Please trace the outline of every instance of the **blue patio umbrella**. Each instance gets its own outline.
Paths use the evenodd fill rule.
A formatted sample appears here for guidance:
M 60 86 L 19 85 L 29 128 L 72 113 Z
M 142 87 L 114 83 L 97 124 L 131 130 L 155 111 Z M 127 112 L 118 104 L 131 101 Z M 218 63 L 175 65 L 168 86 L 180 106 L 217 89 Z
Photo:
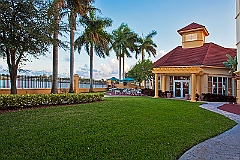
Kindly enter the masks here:
M 121 81 L 126 82 L 132 82 L 136 81 L 132 78 L 128 77 L 126 78 L 125 78 Z
M 115 81 L 119 81 L 119 79 L 115 77 L 112 77 L 108 80 Z

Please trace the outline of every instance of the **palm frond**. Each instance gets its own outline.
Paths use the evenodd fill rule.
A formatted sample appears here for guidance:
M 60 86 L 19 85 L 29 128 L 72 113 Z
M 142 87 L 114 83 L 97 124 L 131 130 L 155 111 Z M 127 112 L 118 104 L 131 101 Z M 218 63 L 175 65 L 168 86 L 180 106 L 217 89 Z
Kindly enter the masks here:
M 226 54 L 226 57 L 229 59 L 225 62 L 223 62 L 223 65 L 227 68 L 229 69 L 229 74 L 230 72 L 233 76 L 234 74 L 234 73 L 237 69 L 238 62 L 237 61 L 237 57 L 236 55 L 233 59 L 229 54 Z

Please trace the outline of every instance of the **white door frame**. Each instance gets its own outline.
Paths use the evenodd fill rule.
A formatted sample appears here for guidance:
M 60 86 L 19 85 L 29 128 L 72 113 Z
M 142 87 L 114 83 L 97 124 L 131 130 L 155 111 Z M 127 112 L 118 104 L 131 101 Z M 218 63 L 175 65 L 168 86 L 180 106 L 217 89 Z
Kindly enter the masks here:
M 184 82 L 188 82 L 189 86 L 188 87 L 188 95 L 190 92 L 190 87 L 191 89 L 190 84 L 190 80 L 174 80 L 173 87 L 173 93 L 174 97 L 179 98 L 183 98 L 186 96 L 184 95 L 183 94 L 183 84 Z M 180 92 L 181 90 L 180 97 L 178 97 L 180 96 L 176 97 L 176 88 L 175 84 L 176 82 L 180 82 L 181 85 Z

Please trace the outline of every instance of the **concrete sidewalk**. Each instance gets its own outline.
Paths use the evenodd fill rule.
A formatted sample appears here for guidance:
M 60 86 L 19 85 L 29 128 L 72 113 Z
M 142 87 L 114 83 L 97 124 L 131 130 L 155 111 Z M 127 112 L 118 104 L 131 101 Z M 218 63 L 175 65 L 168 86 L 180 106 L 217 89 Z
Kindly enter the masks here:
M 182 155 L 179 159 L 180 160 L 239 160 L 240 158 L 240 115 L 235 114 L 220 110 L 216 107 L 223 105 L 225 103 L 219 103 L 209 102 L 211 103 L 201 105 L 200 107 L 223 115 L 237 122 L 238 123 L 236 126 L 220 135 L 213 138 L 207 140 L 193 147 Z

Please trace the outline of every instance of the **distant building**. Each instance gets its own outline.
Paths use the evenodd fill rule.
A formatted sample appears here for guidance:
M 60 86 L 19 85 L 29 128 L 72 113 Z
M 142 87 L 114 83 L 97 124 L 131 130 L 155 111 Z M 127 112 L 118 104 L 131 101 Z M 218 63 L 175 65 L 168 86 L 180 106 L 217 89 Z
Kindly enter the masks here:
M 196 92 L 201 96 L 202 93 L 208 93 L 228 95 L 236 95 L 234 90 L 235 86 L 234 80 L 228 69 L 222 63 L 227 61 L 226 53 L 234 57 L 236 54 L 236 49 L 230 48 L 226 48 L 211 42 L 206 44 L 206 38 L 209 34 L 205 26 L 193 22 L 185 27 L 177 31 L 182 37 L 182 46 L 178 46 L 166 54 L 166 55 L 154 62 L 154 67 L 152 72 L 155 74 L 155 92 L 155 97 L 158 97 L 158 90 L 166 91 L 170 91 L 174 94 L 171 96 L 178 98 L 183 98 L 187 95 L 191 95 L 191 101 L 194 102 L 196 101 Z
M 235 17 L 236 21 L 236 36 L 237 44 L 236 42 L 237 50 L 238 64 L 238 68 L 237 70 L 239 71 L 235 72 L 239 75 L 237 76 L 240 76 L 240 0 L 236 0 L 236 19 Z M 237 83 L 237 103 L 240 104 L 240 81 L 238 78 Z

